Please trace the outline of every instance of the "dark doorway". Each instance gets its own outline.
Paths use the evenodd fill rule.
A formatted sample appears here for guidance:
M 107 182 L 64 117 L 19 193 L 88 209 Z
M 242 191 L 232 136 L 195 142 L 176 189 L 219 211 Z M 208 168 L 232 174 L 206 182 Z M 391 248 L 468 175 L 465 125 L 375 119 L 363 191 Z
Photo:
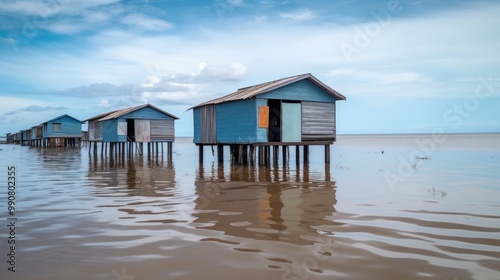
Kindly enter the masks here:
M 281 140 L 281 100 L 270 99 L 268 100 L 269 112 L 269 119 L 268 140 L 270 142 L 280 142 Z
M 127 141 L 131 142 L 135 142 L 135 126 L 134 119 L 127 119 Z

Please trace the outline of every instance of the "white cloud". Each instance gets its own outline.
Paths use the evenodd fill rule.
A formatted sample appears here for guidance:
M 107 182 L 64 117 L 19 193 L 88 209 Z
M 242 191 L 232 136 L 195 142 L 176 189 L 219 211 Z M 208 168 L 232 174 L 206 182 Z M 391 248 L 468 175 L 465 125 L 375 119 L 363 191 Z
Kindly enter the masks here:
M 297 10 L 288 12 L 280 12 L 279 15 L 283 18 L 290 19 L 298 21 L 305 21 L 313 19 L 317 17 L 315 13 L 308 9 L 301 9 Z
M 230 5 L 233 6 L 243 6 L 244 4 L 244 0 L 227 0 Z
M 154 31 L 161 31 L 170 30 L 174 28 L 173 24 L 167 21 L 160 19 L 151 17 L 141 14 L 129 14 L 122 18 L 121 22 L 132 27 L 145 30 Z
M 0 8 L 0 12 L 4 12 L 10 14 L 14 14 L 28 16 L 48 17 L 60 14 L 77 14 L 87 9 L 104 6 L 119 2 L 119 0 L 48 0 L 44 1 L 34 0 L 26 0 L 22 1 L 2 1 Z

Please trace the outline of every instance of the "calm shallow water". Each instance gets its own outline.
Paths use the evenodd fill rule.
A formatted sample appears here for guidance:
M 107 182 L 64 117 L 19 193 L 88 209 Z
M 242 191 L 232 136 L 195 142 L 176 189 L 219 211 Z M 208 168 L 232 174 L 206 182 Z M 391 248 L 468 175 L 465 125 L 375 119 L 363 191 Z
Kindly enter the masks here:
M 17 201 L 17 273 L 8 272 L 5 260 L 7 232 L 4 226 L 0 229 L 1 279 L 242 279 L 500 279 L 500 134 L 481 134 L 476 135 L 447 135 L 443 141 L 433 141 L 431 135 L 341 136 L 332 149 L 332 163 L 327 167 L 323 162 L 323 148 L 312 147 L 309 165 L 295 166 L 294 149 L 290 149 L 291 161 L 288 166 L 253 167 L 231 166 L 228 160 L 220 167 L 206 148 L 204 165 L 198 165 L 196 146 L 188 139 L 176 139 L 173 159 L 137 157 L 129 161 L 89 156 L 87 149 L 43 149 L 0 144 L 0 177 L 5 187 L 7 165 L 16 165 L 18 172 Z M 1 222 L 6 223 L 6 187 L 0 192 Z

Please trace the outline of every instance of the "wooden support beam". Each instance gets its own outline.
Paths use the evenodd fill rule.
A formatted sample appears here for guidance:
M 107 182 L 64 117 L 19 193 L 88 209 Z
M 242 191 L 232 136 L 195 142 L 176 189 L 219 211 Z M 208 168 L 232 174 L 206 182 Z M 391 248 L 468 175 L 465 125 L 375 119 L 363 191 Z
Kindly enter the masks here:
M 304 163 L 309 163 L 309 147 L 308 145 L 304 145 L 303 149 L 304 151 Z
M 219 163 L 223 162 L 224 160 L 224 145 L 220 144 L 218 144 L 217 147 L 217 158 Z
M 264 165 L 264 160 L 263 162 L 264 156 L 264 147 L 260 146 L 261 147 L 257 146 L 258 152 L 258 165 L 260 166 Z
M 199 147 L 199 163 L 202 164 L 203 162 L 203 145 L 200 144 Z
M 237 147 L 238 151 L 238 160 L 237 162 L 238 164 L 242 164 L 243 162 L 243 145 L 239 144 L 237 145 L 238 149 Z
M 287 161 L 287 146 L 282 146 L 282 156 L 283 166 L 285 166 Z
M 250 152 L 249 153 L 249 164 L 253 166 L 254 164 L 255 166 L 255 146 L 251 145 L 249 145 Z
M 296 161 L 296 165 L 299 165 L 300 163 L 300 146 L 299 145 L 295 146 L 296 150 L 295 148 L 296 158 L 295 156 Z
M 279 146 L 273 146 L 273 164 L 277 164 L 278 163 L 279 155 Z
M 325 145 L 325 163 L 330 163 L 330 145 Z

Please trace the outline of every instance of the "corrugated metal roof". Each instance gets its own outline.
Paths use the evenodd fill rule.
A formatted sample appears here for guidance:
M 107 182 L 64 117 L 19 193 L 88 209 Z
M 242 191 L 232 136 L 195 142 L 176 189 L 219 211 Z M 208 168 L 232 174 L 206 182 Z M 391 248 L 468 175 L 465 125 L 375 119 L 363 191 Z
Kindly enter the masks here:
M 59 116 L 50 120 L 46 121 L 43 123 L 42 124 L 48 123 L 64 117 L 68 117 L 77 121 L 81 123 L 84 123 L 84 121 L 81 121 L 67 114 L 65 114 L 60 116 Z
M 150 107 L 160 112 L 173 118 L 174 119 L 179 119 L 179 118 L 154 106 L 150 104 L 143 104 L 145 105 L 141 105 L 122 109 L 113 111 L 106 113 L 87 119 L 86 121 L 98 119 L 98 121 L 102 121 L 107 120 L 118 118 L 125 115 L 138 110 L 146 107 Z
M 328 93 L 338 100 L 346 100 L 346 97 L 331 88 L 319 80 L 311 74 L 307 73 L 308 74 L 303 74 L 280 79 L 256 85 L 238 89 L 237 91 L 222 97 L 211 100 L 197 105 L 190 108 L 191 109 L 208 105 L 218 104 L 220 103 L 238 100 L 250 99 L 256 96 L 290 84 L 301 80 L 308 79 L 319 87 L 323 89 Z

